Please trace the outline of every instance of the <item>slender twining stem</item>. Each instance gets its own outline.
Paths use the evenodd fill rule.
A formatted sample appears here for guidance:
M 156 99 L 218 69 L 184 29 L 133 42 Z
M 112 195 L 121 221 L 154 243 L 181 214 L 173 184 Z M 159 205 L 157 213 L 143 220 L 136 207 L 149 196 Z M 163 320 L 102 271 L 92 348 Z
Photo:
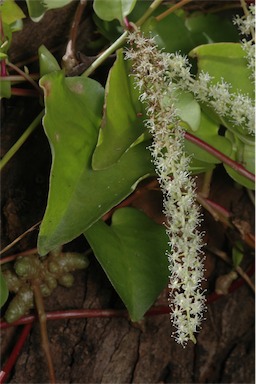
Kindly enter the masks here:
M 188 3 L 192 1 L 193 0 L 183 0 L 178 3 L 174 5 L 167 10 L 161 14 L 157 16 L 156 15 L 156 20 L 159 21 L 163 20 L 166 17 L 170 14 L 174 12 L 176 10 L 180 8 Z
M 72 42 L 72 47 L 75 48 L 75 45 L 78 33 L 78 29 L 82 15 L 87 3 L 87 0 L 80 0 L 79 4 L 78 4 L 73 22 L 71 28 L 70 35 L 70 39 Z
M 19 257 L 33 255 L 37 254 L 38 252 L 37 248 L 33 248 L 16 254 L 10 255 L 6 257 L 0 259 L 0 265 L 2 265 L 11 261 L 13 261 L 17 259 L 17 257 Z
M 23 77 L 25 76 L 17 75 L 9 75 L 4 77 L 3 78 L 2 76 L 1 81 L 5 81 L 20 82 L 24 82 L 28 80 Z M 36 75 L 30 75 L 30 78 L 33 79 L 38 79 L 39 77 L 39 76 L 35 74 Z
M 20 147 L 24 144 L 27 139 L 36 128 L 41 122 L 41 120 L 44 115 L 44 110 L 39 113 L 39 114 L 33 121 L 26 130 L 16 142 L 3 157 L 0 162 L 0 170 L 2 170 L 9 160 L 13 157 Z
M 240 174 L 245 177 L 249 180 L 253 182 L 255 182 L 255 175 L 249 171 L 240 164 L 231 159 L 219 151 L 202 140 L 198 138 L 187 132 L 185 134 L 185 138 L 192 142 L 193 143 L 197 144 L 200 148 L 204 149 L 209 153 L 211 154 L 224 163 L 229 166 Z
M 128 35 L 128 31 L 125 31 L 116 41 L 99 56 L 82 75 L 83 77 L 89 76 L 106 60 L 109 56 L 124 44 Z
M 87 3 L 87 0 L 80 0 L 78 5 L 76 11 L 70 32 L 69 40 L 67 45 L 65 54 L 62 59 L 63 62 L 65 67 L 68 71 L 72 69 L 74 66 L 78 64 L 78 61 L 76 57 L 75 48 L 76 41 L 78 33 L 78 29 L 82 15 Z
M 54 311 L 46 313 L 46 318 L 51 321 L 56 320 L 65 319 L 94 318 L 129 318 L 128 310 L 106 309 L 76 309 L 74 310 Z M 0 321 L 0 329 L 6 329 L 14 326 L 28 324 L 35 322 L 35 315 L 27 315 L 29 316 L 24 316 L 18 320 L 12 323 L 9 323 L 5 321 Z M 169 305 L 158 305 L 150 308 L 145 314 L 146 317 L 161 315 L 165 314 L 169 314 L 170 310 Z M 233 283 L 229 291 L 232 292 L 236 290 L 244 284 L 244 280 L 240 280 Z M 207 303 L 213 302 L 222 297 L 214 292 L 207 297 Z M 249 277 L 254 275 L 254 267 L 252 264 L 249 268 L 246 274 Z M 212 253 L 215 252 L 209 246 L 205 247 Z
M 223 213 L 222 209 L 218 210 L 217 208 L 216 210 L 216 204 L 214 207 L 209 200 L 205 198 L 205 197 L 198 193 L 196 198 L 198 202 L 203 207 L 211 214 L 215 221 L 219 221 L 223 223 L 228 227 L 233 228 L 233 227 L 229 220 L 229 217 Z
M 12 87 L 11 90 L 11 95 L 13 96 L 30 97 L 38 97 L 39 95 L 37 91 L 33 89 L 28 89 L 16 88 Z
M 117 40 L 98 57 L 82 75 L 83 76 L 90 76 L 107 58 L 119 48 L 121 48 L 125 43 L 128 36 L 129 31 L 125 31 Z M 162 2 L 164 0 L 155 0 L 150 6 L 143 16 L 134 24 L 137 26 L 141 26 L 156 9 Z
M 13 349 L 8 359 L 4 365 L 3 366 L 1 372 L 0 381 L 1 383 L 5 383 L 7 379 L 15 364 L 21 350 L 29 334 L 33 324 L 33 319 L 32 321 L 26 324 L 22 330 L 21 334 L 19 336 L 18 340 L 17 340 Z
M 231 266 L 233 266 L 233 264 L 232 262 L 226 253 L 220 250 L 213 246 L 207 246 L 208 251 L 209 251 L 220 258 L 224 261 Z M 252 290 L 255 294 L 255 287 L 253 283 L 246 272 L 239 266 L 238 266 L 234 268 L 236 271 L 244 280 Z
M 0 76 L 3 77 L 7 76 L 6 64 L 6 60 L 4 59 L 0 61 Z M 4 44 L 4 40 L 5 38 L 4 34 L 3 25 L 1 14 L 0 15 L 0 44 Z
M 42 94 L 43 91 L 42 90 L 39 86 L 33 79 L 33 78 L 14 64 L 9 62 L 7 62 L 7 65 L 18 73 L 32 85 L 39 93 L 40 94 Z
M 38 222 L 32 226 L 27 230 L 19 236 L 13 241 L 0 251 L 0 255 L 1 255 L 6 252 L 10 249 L 18 242 L 23 238 L 29 233 L 33 231 L 41 222 L 40 220 L 39 222 Z
M 136 26 L 138 27 L 142 25 L 161 4 L 164 1 L 162 0 L 155 0 L 149 7 L 142 17 L 136 22 Z
M 50 382 L 51 384 L 55 384 L 56 382 L 53 363 L 52 360 L 50 349 L 49 341 L 47 332 L 46 317 L 44 306 L 43 299 L 40 287 L 40 280 L 35 278 L 32 282 L 32 287 L 34 294 L 35 302 L 39 320 L 41 336 L 42 344 L 42 348 L 44 351 L 46 358 L 49 372 Z
M 211 170 L 206 171 L 204 175 L 203 183 L 200 194 L 204 197 L 207 198 L 209 196 L 210 190 L 210 186 L 212 178 L 213 173 L 213 169 L 209 169 Z

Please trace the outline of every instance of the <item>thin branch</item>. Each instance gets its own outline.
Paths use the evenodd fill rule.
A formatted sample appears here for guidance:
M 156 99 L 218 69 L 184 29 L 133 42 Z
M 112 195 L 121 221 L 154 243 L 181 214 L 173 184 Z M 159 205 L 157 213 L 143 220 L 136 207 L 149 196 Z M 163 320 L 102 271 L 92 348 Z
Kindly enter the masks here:
M 7 62 L 7 65 L 18 73 L 32 85 L 37 91 L 41 96 L 43 93 L 42 89 L 39 86 L 30 75 L 29 75 L 23 71 L 18 67 L 14 64 L 9 62 Z
M 47 320 L 52 320 L 86 318 L 113 318 L 118 317 L 129 318 L 128 310 L 102 309 L 83 309 L 79 310 L 75 310 L 59 311 L 50 312 L 46 313 Z M 11 323 L 12 324 L 0 320 L 0 329 L 4 329 L 19 325 L 32 323 L 35 319 L 36 315 L 28 315 L 30 316 L 25 316 L 15 322 Z M 159 315 L 170 314 L 170 309 L 169 305 L 167 306 L 154 306 L 146 312 L 145 316 L 150 316 Z M 235 291 L 243 285 L 245 284 L 243 279 L 238 280 L 234 281 L 229 290 L 230 293 Z M 207 297 L 207 303 L 213 302 L 223 297 L 223 295 L 216 294 L 216 291 Z M 250 276 L 254 275 L 254 266 L 251 266 L 247 272 L 247 275 Z
M 62 61 L 65 68 L 68 72 L 74 68 L 78 63 L 78 61 L 76 55 L 76 50 L 75 48 L 78 31 L 79 26 L 82 15 L 87 3 L 87 0 L 80 0 L 80 1 L 77 7 L 73 22 L 71 27 L 69 39 L 66 49 L 65 55 L 62 57 Z
M 204 176 L 203 183 L 200 193 L 200 195 L 206 198 L 209 196 L 210 192 L 210 188 L 213 172 L 212 168 L 211 170 L 205 172 Z
M 40 96 L 36 90 L 32 89 L 27 89 L 12 87 L 11 90 L 11 95 L 13 96 L 30 97 L 34 97 L 32 98 L 38 97 Z
M 4 59 L 0 61 L 0 75 L 1 77 L 5 77 L 7 76 L 6 63 L 6 59 Z M 3 44 L 5 39 L 3 27 L 3 23 L 2 18 L 0 13 L 0 39 Z
M 136 26 L 138 27 L 142 25 L 151 15 L 163 1 L 164 0 L 155 0 L 149 7 L 142 17 L 136 22 Z
M 243 270 L 240 266 L 234 267 L 232 262 L 226 253 L 220 250 L 215 247 L 211 246 L 207 246 L 206 248 L 212 253 L 220 258 L 235 269 L 236 271 L 244 280 L 252 290 L 255 294 L 255 287 L 251 280 L 247 274 L 247 273 L 243 271 Z
M 42 348 L 44 351 L 46 358 L 49 372 L 50 382 L 51 384 L 55 384 L 56 382 L 53 363 L 50 350 L 50 346 L 47 332 L 46 317 L 44 306 L 43 299 L 40 287 L 40 280 L 35 278 L 32 282 L 32 287 L 34 294 L 35 302 L 39 320 L 41 337 L 42 343 Z
M 228 215 L 224 213 L 223 215 L 223 208 L 216 204 L 214 206 L 213 203 L 208 199 L 207 199 L 199 193 L 198 193 L 196 198 L 198 202 L 203 207 L 211 214 L 215 221 L 219 221 L 226 225 L 227 227 L 231 227 L 232 229 L 233 225 L 229 222 L 229 215 Z
M 32 255 L 38 254 L 37 248 L 35 248 L 25 251 L 12 255 L 5 257 L 0 259 L 0 265 L 2 265 L 8 263 L 17 259 L 17 257 L 27 256 Z
M 24 82 L 28 80 L 23 77 L 25 76 L 17 75 L 8 75 L 6 76 L 1 78 L 1 81 L 9 81 L 17 83 Z M 31 74 L 30 77 L 35 80 L 38 80 L 39 78 L 40 77 L 36 74 Z
M 19 338 L 16 342 L 14 347 L 7 361 L 3 367 L 0 374 L 0 382 L 2 383 L 6 382 L 6 381 L 14 366 L 21 350 L 29 334 L 33 324 L 33 321 L 28 323 L 24 326 Z
M 41 120 L 44 115 L 44 110 L 42 110 L 39 114 L 33 121 L 21 136 L 3 157 L 0 162 L 0 169 L 1 171 L 8 162 L 15 154 L 25 142 L 27 139 L 31 134 L 37 127 L 41 122 Z
M 1 255 L 6 252 L 10 249 L 17 243 L 22 239 L 29 233 L 33 231 L 41 222 L 42 221 L 39 221 L 23 233 L 12 242 L 9 244 L 4 248 L 0 251 L 0 255 Z M 0 262 L 0 266 L 2 262 L 2 260 L 1 259 Z
M 240 164 L 225 155 L 221 152 L 216 149 L 202 140 L 191 134 L 187 132 L 185 134 L 185 138 L 191 142 L 197 145 L 201 148 L 205 150 L 212 155 L 223 162 L 225 164 L 229 166 L 243 176 L 249 180 L 253 182 L 255 182 L 255 175 L 249 171 Z
M 90 76 L 106 59 L 114 52 L 124 44 L 128 35 L 128 31 L 125 31 L 116 41 L 99 56 L 90 66 L 82 75 L 83 77 Z
M 127 36 L 128 36 L 128 30 L 127 30 L 108 48 L 91 64 L 89 68 L 87 68 L 85 72 L 83 72 L 82 76 L 89 76 L 113 53 L 119 48 L 120 48 L 125 44 Z M 142 25 L 146 20 L 155 10 L 162 2 L 164 0 L 155 0 L 149 7 L 147 11 L 145 13 L 135 24 L 137 27 Z
M 174 12 L 176 10 L 180 8 L 188 3 L 189 3 L 193 0 L 183 0 L 178 3 L 174 5 L 167 10 L 161 14 L 157 16 L 156 15 L 156 19 L 158 22 L 162 20 L 170 14 Z

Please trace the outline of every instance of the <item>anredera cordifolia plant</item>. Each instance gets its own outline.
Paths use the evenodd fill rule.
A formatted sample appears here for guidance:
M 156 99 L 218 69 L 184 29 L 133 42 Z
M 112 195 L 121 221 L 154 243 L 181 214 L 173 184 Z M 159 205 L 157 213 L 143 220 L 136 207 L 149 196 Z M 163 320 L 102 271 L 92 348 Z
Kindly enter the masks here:
M 42 256 L 83 233 L 116 290 L 128 309 L 132 320 L 140 320 L 168 282 L 168 262 L 165 252 L 169 240 L 170 288 L 174 291 L 171 306 L 171 317 L 177 329 L 175 339 L 184 346 L 189 339 L 195 342 L 194 332 L 198 331 L 203 316 L 204 298 L 200 285 L 203 274 L 201 251 L 202 241 L 198 226 L 200 218 L 193 174 L 210 171 L 222 161 L 229 175 L 239 184 L 252 189 L 254 168 L 253 103 L 253 88 L 251 77 L 253 43 L 249 39 L 240 44 L 234 26 L 223 23 L 223 36 L 217 36 L 211 27 L 217 23 L 214 15 L 204 16 L 168 13 L 161 17 L 169 9 L 156 0 L 151 3 L 136 1 L 97 1 L 93 2 L 97 27 L 111 44 L 81 76 L 69 77 L 45 47 L 39 48 L 40 85 L 44 92 L 45 112 L 43 122 L 53 155 L 48 202 L 38 238 L 38 250 Z M 163 192 L 167 231 L 140 211 L 130 208 L 117 209 L 113 215 L 110 227 L 100 218 L 137 189 L 138 182 L 149 176 L 155 176 L 156 171 Z M 116 60 L 109 73 L 105 88 L 98 82 L 87 77 L 111 54 L 116 52 Z M 54 8 L 55 1 L 46 0 L 43 6 L 40 2 L 27 1 L 31 17 L 37 21 L 47 9 Z M 198 59 L 198 76 L 192 76 L 188 58 L 179 54 L 179 50 Z M 252 30 L 246 27 L 254 8 L 250 7 L 244 18 L 235 18 L 244 33 Z M 2 76 L 6 75 L 7 45 L 2 41 Z M 122 47 L 128 39 L 126 57 L 132 59 L 124 61 Z M 183 40 L 170 39 L 178 30 Z M 224 136 L 219 134 L 220 123 L 226 130 Z M 11 23 L 6 20 L 5 30 L 11 30 Z M 10 86 L 5 92 L 4 97 L 10 97 Z M 57 4 L 62 7 L 70 1 L 62 1 Z M 148 147 L 150 147 L 154 162 L 152 163 Z M 249 54 L 249 67 L 246 59 L 245 54 Z M 222 43 L 227 37 L 231 43 Z M 192 135 L 195 141 L 188 140 Z

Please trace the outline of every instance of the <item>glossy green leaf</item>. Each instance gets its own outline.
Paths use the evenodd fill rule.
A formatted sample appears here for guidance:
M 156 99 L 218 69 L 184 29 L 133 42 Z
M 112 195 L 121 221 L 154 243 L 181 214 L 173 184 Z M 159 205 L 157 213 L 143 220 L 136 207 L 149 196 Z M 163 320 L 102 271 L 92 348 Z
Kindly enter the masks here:
M 189 30 L 191 38 L 195 46 L 203 44 L 207 44 L 219 42 L 238 42 L 240 38 L 237 28 L 233 25 L 232 21 L 228 18 L 214 14 L 207 14 L 199 12 L 195 12 L 190 15 L 186 18 L 185 23 L 186 28 Z
M 97 145 L 93 155 L 92 165 L 94 169 L 101 169 L 109 167 L 117 161 L 130 146 L 144 131 L 144 124 L 143 122 L 145 118 L 144 109 L 141 102 L 138 101 L 139 94 L 134 88 L 133 79 L 128 75 L 130 71 L 128 62 L 124 60 L 122 50 L 117 51 L 117 58 L 109 74 L 106 86 L 104 112 L 101 128 Z
M 198 66 L 198 70 L 206 72 L 210 74 L 213 78 L 214 76 L 213 83 L 217 83 L 223 78 L 227 83 L 231 84 L 231 92 L 236 92 L 238 91 L 242 93 L 247 94 L 252 98 L 254 95 L 254 88 L 253 83 L 250 78 L 251 72 L 247 65 L 244 51 L 239 43 L 217 43 L 215 44 L 208 44 L 197 47 L 190 52 L 190 56 L 197 58 Z
M 54 71 L 60 70 L 60 67 L 56 59 L 55 58 L 47 48 L 43 45 L 41 45 L 38 50 L 39 63 L 40 71 L 40 77 L 42 77 L 45 75 Z
M 103 20 L 94 13 L 93 15 L 93 19 L 100 33 L 111 42 L 113 42 L 123 33 L 124 29 L 123 27 L 117 19 L 110 21 Z M 134 9 L 132 11 L 129 15 L 129 21 L 136 23 L 143 15 L 149 7 L 150 3 L 146 1 L 142 1 L 138 0 L 135 5 Z M 155 15 L 162 12 L 166 10 L 166 7 L 161 5 L 155 10 L 153 14 Z
M 199 127 L 196 131 L 192 132 L 188 128 L 187 131 L 192 133 L 192 134 L 205 142 L 221 152 L 226 155 L 230 156 L 232 149 L 232 145 L 230 141 L 226 138 L 219 135 L 219 124 L 215 123 L 207 114 L 202 111 L 201 115 L 201 119 Z M 211 163 L 216 164 L 221 162 L 218 159 L 206 151 L 195 144 L 190 142 L 189 140 L 185 140 L 185 147 L 187 152 L 194 157 L 199 160 L 207 163 Z
M 106 1 L 98 0 L 94 0 L 93 5 L 94 10 L 98 17 L 103 20 L 110 21 L 116 19 L 117 19 L 122 23 L 124 18 L 131 13 L 135 5 L 137 0 L 116 0 Z
M 163 49 L 168 52 L 174 52 L 178 51 L 184 53 L 189 52 L 194 46 L 189 33 L 188 29 L 185 27 L 184 20 L 177 15 L 172 13 L 159 22 L 157 20 L 155 17 L 150 17 L 143 25 L 141 29 L 145 33 L 154 36 L 157 46 L 161 49 Z M 172 38 L 173 35 L 176 38 Z
M 2 274 L 1 269 L 0 271 L 0 308 L 4 305 L 7 300 L 9 293 L 5 280 Z
M 195 100 L 194 96 L 190 93 L 179 91 L 177 94 L 174 104 L 177 109 L 177 113 L 181 119 L 184 123 L 189 126 L 192 131 L 196 131 L 199 127 L 201 118 L 201 109 L 199 103 Z
M 44 127 L 52 148 L 53 160 L 50 179 L 50 189 L 46 211 L 41 226 L 38 240 L 39 254 L 44 254 L 60 245 L 70 241 L 82 233 L 110 209 L 121 201 L 133 191 L 138 181 L 153 171 L 150 154 L 146 147 L 149 143 L 142 143 L 135 146 L 125 153 L 117 163 L 105 170 L 94 171 L 91 166 L 92 155 L 97 142 L 103 104 L 103 89 L 100 84 L 91 79 L 78 77 L 65 78 L 63 72 L 54 72 L 41 78 L 40 85 L 44 88 L 46 112 L 44 120 Z
M 100 220 L 84 233 L 98 260 L 105 271 L 109 279 L 126 306 L 133 321 L 139 321 L 154 302 L 167 283 L 168 277 L 168 263 L 165 253 L 168 241 L 164 226 L 157 224 L 143 213 L 133 208 L 123 208 L 116 211 L 113 216 L 111 227 Z
M 148 19 L 141 29 L 146 33 L 153 35 L 158 46 L 168 52 L 180 52 L 186 54 L 195 47 L 202 44 L 223 41 L 239 41 L 239 35 L 237 30 L 228 19 L 222 18 L 216 15 L 204 14 L 197 12 L 187 17 L 183 14 L 172 13 L 160 21 L 154 16 Z M 219 28 L 215 28 L 217 24 Z
M 60 8 L 70 3 L 73 0 L 26 0 L 27 5 L 30 18 L 35 22 L 39 22 L 42 18 L 47 10 L 58 8 Z
M 227 139 L 229 139 L 232 144 L 232 151 L 230 157 L 238 163 L 242 165 L 253 174 L 255 173 L 255 144 L 253 139 L 251 137 L 251 141 L 244 142 L 236 135 L 227 130 L 225 135 Z M 255 184 L 251 181 L 246 178 L 224 163 L 224 166 L 229 175 L 238 183 L 244 186 L 249 189 L 255 189 Z
M 16 21 L 20 19 L 25 18 L 25 15 L 21 9 L 18 5 L 14 0 L 4 0 L 4 1 L 0 3 L 0 14 L 2 21 L 3 22 L 9 25 L 16 22 Z

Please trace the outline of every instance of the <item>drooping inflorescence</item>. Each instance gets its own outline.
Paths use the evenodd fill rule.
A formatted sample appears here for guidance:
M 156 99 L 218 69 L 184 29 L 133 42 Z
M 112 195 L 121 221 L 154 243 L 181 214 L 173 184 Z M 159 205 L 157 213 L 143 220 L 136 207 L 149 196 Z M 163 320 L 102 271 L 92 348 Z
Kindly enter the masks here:
M 152 135 L 153 141 L 150 148 L 159 182 L 164 198 L 163 203 L 170 248 L 167 252 L 170 272 L 170 297 L 171 319 L 176 329 L 173 335 L 177 342 L 185 346 L 189 340 L 195 341 L 194 333 L 199 330 L 205 308 L 205 298 L 201 286 L 204 273 L 202 251 L 202 237 L 198 229 L 200 222 L 200 215 L 199 208 L 196 202 L 196 185 L 188 170 L 190 161 L 184 151 L 184 132 L 180 124 L 180 118 L 174 105 L 176 97 L 175 93 L 177 86 L 170 75 L 170 64 L 173 55 L 161 52 L 157 48 L 153 39 L 144 37 L 138 31 L 130 34 L 128 41 L 132 47 L 126 52 L 126 58 L 132 60 L 132 70 L 136 85 L 140 92 L 140 100 L 146 104 L 147 119 L 145 123 Z M 180 56 L 176 56 L 177 60 L 177 72 L 180 67 L 180 60 L 186 60 Z

